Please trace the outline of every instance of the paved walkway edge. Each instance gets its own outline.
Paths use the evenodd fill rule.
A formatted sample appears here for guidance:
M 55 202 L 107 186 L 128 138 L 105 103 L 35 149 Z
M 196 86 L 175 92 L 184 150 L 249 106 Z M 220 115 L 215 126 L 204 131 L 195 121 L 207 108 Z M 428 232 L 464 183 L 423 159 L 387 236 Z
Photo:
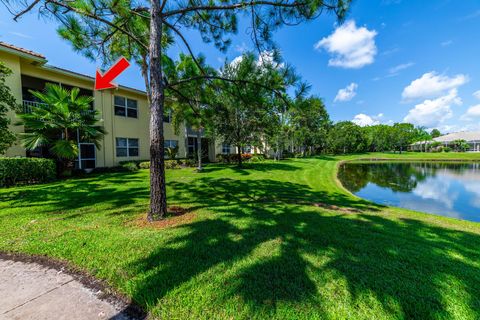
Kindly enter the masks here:
M 68 275 L 80 283 L 86 288 L 94 292 L 97 298 L 110 304 L 118 309 L 122 309 L 122 314 L 130 319 L 139 320 L 147 319 L 146 313 L 137 305 L 133 303 L 126 297 L 118 293 L 103 281 L 96 278 L 86 272 L 66 261 L 63 261 L 44 256 L 33 255 L 29 255 L 21 253 L 13 253 L 0 251 L 0 260 L 25 263 L 28 264 L 36 264 L 48 269 L 51 269 Z

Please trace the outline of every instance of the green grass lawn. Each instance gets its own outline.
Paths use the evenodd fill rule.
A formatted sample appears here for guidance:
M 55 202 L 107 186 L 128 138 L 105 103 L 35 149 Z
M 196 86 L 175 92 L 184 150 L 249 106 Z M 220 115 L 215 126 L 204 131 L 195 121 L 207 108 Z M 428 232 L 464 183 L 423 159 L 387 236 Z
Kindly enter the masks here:
M 339 186 L 336 180 L 336 168 L 340 160 L 362 158 L 456 158 L 480 160 L 480 154 L 450 154 L 358 155 L 342 157 L 327 157 L 252 164 L 243 169 L 221 165 L 210 165 L 201 173 L 195 173 L 193 169 L 171 170 L 167 172 L 169 204 L 189 208 L 186 215 L 171 219 L 173 226 L 156 228 L 139 223 L 148 208 L 148 171 L 99 175 L 42 185 L 0 189 L 0 250 L 45 255 L 69 261 L 106 281 L 149 311 L 154 318 L 177 319 L 372 319 L 414 318 L 421 319 L 480 319 L 480 224 L 376 205 L 355 197 Z

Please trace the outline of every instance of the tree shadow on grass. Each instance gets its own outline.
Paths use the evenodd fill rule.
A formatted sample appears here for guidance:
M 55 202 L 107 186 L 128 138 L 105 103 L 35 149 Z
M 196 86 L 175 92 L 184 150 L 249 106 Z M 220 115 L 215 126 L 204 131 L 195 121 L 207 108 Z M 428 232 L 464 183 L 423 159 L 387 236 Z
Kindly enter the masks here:
M 242 167 L 238 167 L 238 165 L 234 164 L 209 164 L 204 167 L 201 173 L 209 173 L 229 169 L 233 171 L 242 175 L 246 175 L 255 174 L 255 172 L 269 172 L 277 170 L 287 172 L 300 170 L 303 168 L 291 164 L 279 162 L 268 161 L 268 162 L 247 163 L 243 163 Z
M 345 208 L 350 208 L 359 211 L 364 210 L 377 211 L 385 206 L 380 205 L 336 191 L 331 192 L 314 190 L 307 185 L 290 182 L 282 182 L 270 179 L 254 180 L 241 180 L 226 178 L 220 178 L 204 177 L 188 183 L 173 181 L 167 185 L 175 191 L 169 199 L 175 203 L 190 204 L 202 204 L 206 207 L 211 208 L 217 206 L 234 205 L 242 207 L 247 206 L 258 207 L 259 204 L 266 205 L 270 208 L 282 207 L 287 204 L 308 205 L 313 205 L 318 203 Z
M 147 257 L 131 262 L 129 269 L 135 277 L 132 295 L 135 301 L 143 305 L 157 305 L 157 312 L 164 316 L 181 312 L 185 300 L 176 301 L 175 307 L 162 303 L 161 299 L 184 284 L 193 282 L 192 286 L 201 287 L 202 274 L 217 285 L 217 294 L 205 300 L 209 304 L 197 306 L 206 318 L 225 313 L 223 305 L 233 298 L 238 310 L 247 310 L 247 318 L 261 318 L 282 317 L 282 306 L 288 305 L 298 317 L 312 318 L 347 317 L 369 317 L 364 312 L 371 307 L 365 296 L 373 296 L 378 305 L 376 311 L 395 318 L 437 319 L 454 317 L 453 310 L 457 305 L 461 316 L 480 317 L 480 252 L 480 235 L 471 233 L 455 231 L 412 219 L 394 220 L 374 214 L 380 207 L 362 200 L 336 193 L 318 192 L 300 184 L 265 180 L 246 181 L 205 177 L 190 183 L 171 182 L 169 186 L 176 190 L 171 200 L 209 208 L 213 216 L 177 228 L 179 235 L 171 238 L 166 245 L 155 248 Z M 306 204 L 319 201 L 359 209 L 360 214 L 327 213 Z M 345 314 L 334 314 L 330 305 L 341 302 L 347 304 L 344 308 Z M 254 252 L 263 246 L 269 246 L 266 254 L 258 255 Z M 230 269 L 235 265 L 239 266 L 235 272 Z
M 20 208 L 25 207 L 25 202 L 31 207 L 42 207 L 38 212 L 49 213 L 62 213 L 69 210 L 78 209 L 93 206 L 100 204 L 118 208 L 134 204 L 141 200 L 147 200 L 149 195 L 148 188 L 148 182 L 143 179 L 134 173 L 113 173 L 89 178 L 77 179 L 73 179 L 45 185 L 39 185 L 32 188 L 19 188 L 7 193 L 0 194 L 0 201 L 9 202 L 9 208 Z M 144 187 L 138 184 L 143 181 Z M 132 184 L 130 188 L 128 184 Z

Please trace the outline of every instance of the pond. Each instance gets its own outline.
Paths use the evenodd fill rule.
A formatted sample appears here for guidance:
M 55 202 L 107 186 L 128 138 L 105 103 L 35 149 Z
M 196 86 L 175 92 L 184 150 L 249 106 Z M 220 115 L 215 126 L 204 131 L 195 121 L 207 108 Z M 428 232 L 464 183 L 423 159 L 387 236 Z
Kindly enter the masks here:
M 480 163 L 400 162 L 372 162 L 349 162 L 341 165 L 338 176 L 344 187 L 359 197 L 384 205 L 394 206 L 476 222 L 480 222 Z

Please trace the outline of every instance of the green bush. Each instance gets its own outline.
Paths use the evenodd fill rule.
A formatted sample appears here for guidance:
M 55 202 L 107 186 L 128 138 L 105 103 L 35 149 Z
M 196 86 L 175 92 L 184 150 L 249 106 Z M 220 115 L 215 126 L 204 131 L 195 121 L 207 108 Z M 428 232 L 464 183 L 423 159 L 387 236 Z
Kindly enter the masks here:
M 125 169 L 127 171 L 134 172 L 132 171 L 137 171 L 139 168 L 137 164 L 138 163 L 132 162 L 127 162 L 121 165 L 121 167 Z
M 146 161 L 139 163 L 139 165 L 138 165 L 140 169 L 149 169 L 150 167 L 150 161 Z
M 42 183 L 54 180 L 56 177 L 56 166 L 54 161 L 50 159 L 36 158 L 21 158 L 0 158 L 0 187 L 19 185 L 20 184 Z
M 282 155 L 284 159 L 293 158 L 295 156 L 294 153 L 288 150 L 284 150 L 282 154 Z
M 236 154 L 217 154 L 217 156 L 216 157 L 219 162 L 228 163 L 233 163 L 238 161 L 238 155 Z
M 181 161 L 177 160 L 165 160 L 165 168 L 168 169 L 180 169 L 181 167 Z
M 179 162 L 180 165 L 186 167 L 194 167 L 198 164 L 197 163 L 194 159 L 184 159 Z
M 265 161 L 266 158 L 265 155 L 261 154 L 254 154 L 256 155 L 252 155 L 252 157 L 247 161 L 252 162 L 261 162 Z

